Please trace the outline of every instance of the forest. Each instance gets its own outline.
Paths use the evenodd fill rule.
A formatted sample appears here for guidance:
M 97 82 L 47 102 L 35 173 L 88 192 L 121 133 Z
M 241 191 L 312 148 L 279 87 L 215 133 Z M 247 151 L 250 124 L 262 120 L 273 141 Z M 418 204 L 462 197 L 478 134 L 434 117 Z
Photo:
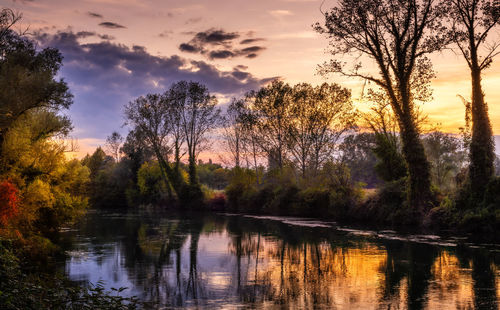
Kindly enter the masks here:
M 370 111 L 359 110 L 350 88 L 334 83 L 313 84 L 305 82 L 292 85 L 280 78 L 228 100 L 221 100 L 202 82 L 179 80 L 160 92 L 151 92 L 124 103 L 116 118 L 122 117 L 129 134 L 122 136 L 118 131 L 110 133 L 104 144 L 81 159 L 70 159 L 66 154 L 76 147 L 69 137 L 74 125 L 66 113 L 75 101 L 68 84 L 59 74 L 65 58 L 56 48 L 43 48 L 28 34 L 16 30 L 22 14 L 3 7 L 0 16 L 0 302 L 9 309 L 32 308 L 134 308 L 140 305 L 139 301 L 110 294 L 101 287 L 87 288 L 69 283 L 63 276 L 55 278 L 39 271 L 62 255 L 57 242 L 61 230 L 79 219 L 89 210 L 137 209 L 145 206 L 180 212 L 220 212 L 317 218 L 384 228 L 453 233 L 496 242 L 500 226 L 500 159 L 496 154 L 487 102 L 488 94 L 482 90 L 483 75 L 500 52 L 500 41 L 490 42 L 500 23 L 500 5 L 498 1 L 474 0 L 433 1 L 344 0 L 322 14 L 325 18 L 312 26 L 324 38 L 331 60 L 318 66 L 318 73 L 323 76 L 336 75 L 365 81 L 363 100 L 370 103 Z M 470 71 L 471 96 L 457 101 L 457 105 L 463 105 L 464 126 L 449 134 L 429 121 L 421 106 L 433 100 L 432 81 L 435 76 L 430 56 L 452 48 Z M 374 67 L 342 60 L 345 54 L 369 61 Z M 208 153 L 212 158 L 207 161 L 199 158 Z

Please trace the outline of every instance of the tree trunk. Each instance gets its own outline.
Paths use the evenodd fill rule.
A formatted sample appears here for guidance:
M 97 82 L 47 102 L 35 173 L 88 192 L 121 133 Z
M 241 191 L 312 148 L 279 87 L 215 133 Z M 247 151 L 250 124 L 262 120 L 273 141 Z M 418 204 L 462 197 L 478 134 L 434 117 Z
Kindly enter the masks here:
M 470 149 L 470 155 L 469 178 L 473 196 L 481 200 L 487 184 L 494 174 L 494 164 L 495 156 L 492 135 L 492 130 L 488 114 L 488 110 L 485 102 L 481 84 L 481 70 L 478 68 L 472 68 L 471 72 L 472 80 L 472 102 L 471 106 L 472 122 L 472 135 Z
M 190 154 L 189 157 L 189 168 L 188 172 L 189 176 L 189 181 L 191 185 L 195 185 L 198 184 L 197 174 L 196 167 L 195 156 Z
M 431 184 L 430 177 L 430 165 L 428 161 L 417 128 L 410 114 L 405 114 L 400 121 L 401 126 L 400 130 L 402 138 L 403 150 L 403 155 L 407 164 L 409 177 L 408 182 L 408 201 L 412 209 L 418 212 L 420 216 L 424 216 L 430 204 L 432 196 L 430 188 Z

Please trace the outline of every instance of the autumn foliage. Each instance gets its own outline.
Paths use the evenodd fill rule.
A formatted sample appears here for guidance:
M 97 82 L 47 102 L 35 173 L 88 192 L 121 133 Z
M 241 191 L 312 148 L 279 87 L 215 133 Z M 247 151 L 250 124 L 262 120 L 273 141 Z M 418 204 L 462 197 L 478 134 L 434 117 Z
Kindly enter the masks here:
M 15 216 L 18 212 L 18 206 L 19 200 L 17 187 L 8 180 L 3 180 L 5 181 L 0 182 L 0 226 L 6 226 L 9 222 L 9 220 Z

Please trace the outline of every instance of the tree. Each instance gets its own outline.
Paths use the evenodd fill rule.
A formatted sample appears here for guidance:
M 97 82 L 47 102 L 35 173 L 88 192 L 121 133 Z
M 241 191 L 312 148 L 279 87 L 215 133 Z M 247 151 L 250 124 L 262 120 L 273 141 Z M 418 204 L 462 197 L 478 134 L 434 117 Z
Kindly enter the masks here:
M 108 151 L 114 159 L 116 163 L 118 163 L 120 159 L 120 154 L 121 152 L 120 147 L 123 142 L 123 137 L 119 133 L 115 131 L 111 135 L 107 137 L 106 142 L 106 146 Z
M 342 134 L 351 126 L 354 121 L 354 114 L 352 104 L 350 100 L 350 91 L 335 84 L 329 85 L 325 83 L 321 86 L 313 87 L 310 84 L 304 83 L 293 86 L 292 102 L 290 104 L 289 128 L 288 132 L 289 136 L 289 151 L 304 178 L 308 169 L 315 174 L 321 165 L 325 160 L 331 159 L 332 152 L 336 149 L 335 144 Z
M 67 85 L 62 79 L 56 80 L 57 74 L 62 64 L 62 57 L 58 49 L 48 48 L 38 50 L 34 42 L 13 32 L 9 28 L 17 20 L 13 17 L 5 17 L 5 8 L 0 15 L 0 143 L 0 154 L 2 150 L 4 140 L 8 131 L 19 118 L 33 109 L 43 109 L 51 111 L 57 111 L 69 107 L 73 101 Z
M 157 94 L 147 94 L 146 96 L 142 96 L 131 102 L 125 107 L 125 115 L 127 119 L 126 124 L 133 126 L 134 130 L 139 130 L 143 136 L 146 142 L 152 149 L 159 163 L 163 178 L 170 196 L 172 187 L 176 195 L 179 195 L 182 184 L 180 176 L 176 174 L 170 165 L 168 159 L 168 155 L 171 151 L 170 146 L 166 143 L 171 129 L 165 119 L 168 114 L 169 109 L 161 95 Z
M 372 188 L 380 182 L 377 176 L 375 169 L 377 158 L 374 153 L 373 150 L 375 146 L 376 134 L 367 132 L 360 133 L 347 135 L 338 148 L 341 152 L 341 162 L 347 166 L 350 170 L 351 182 L 365 182 L 368 188 Z
M 245 150 L 245 143 L 244 134 L 245 132 L 244 123 L 245 103 L 243 99 L 239 99 L 233 98 L 229 105 L 225 116 L 223 119 L 223 134 L 225 148 L 230 154 L 232 162 L 234 163 L 235 167 L 240 167 Z
M 433 183 L 439 187 L 444 193 L 451 193 L 455 186 L 455 176 L 460 172 L 466 161 L 466 153 L 462 146 L 462 142 L 460 139 L 448 134 L 445 134 L 439 131 L 435 131 L 425 136 L 423 140 L 427 155 L 432 165 L 432 171 Z
M 206 147 L 208 143 L 207 134 L 213 129 L 217 127 L 220 123 L 220 119 L 221 109 L 216 107 L 217 101 L 215 97 L 210 94 L 206 86 L 196 82 L 191 82 L 181 81 L 174 84 L 171 88 L 179 102 L 180 116 L 180 123 L 182 127 L 187 147 L 189 166 L 189 180 L 191 185 L 197 185 L 198 183 L 196 172 L 196 162 L 198 154 Z
M 378 159 L 374 167 L 377 174 L 380 178 L 386 182 L 390 182 L 399 180 L 408 176 L 407 167 L 404 158 L 401 152 L 401 147 L 400 138 L 398 134 L 398 124 L 394 113 L 392 113 L 388 99 L 384 92 L 379 92 L 369 89 L 367 96 L 367 100 L 373 103 L 370 112 L 363 114 L 363 118 L 366 125 L 371 131 L 375 133 L 375 137 L 374 146 L 372 150 L 375 155 Z
M 408 201 L 411 207 L 422 215 L 426 212 L 431 200 L 430 182 L 430 166 L 425 154 L 415 117 L 415 112 L 418 102 L 428 101 L 431 97 L 430 80 L 433 76 L 431 65 L 426 55 L 439 50 L 449 42 L 442 24 L 442 19 L 444 12 L 443 6 L 435 0 L 410 0 L 406 1 L 388 0 L 341 0 L 338 5 L 324 14 L 325 20 L 324 27 L 317 23 L 314 28 L 319 32 L 327 35 L 330 40 L 331 53 L 335 56 L 347 54 L 366 57 L 374 61 L 379 70 L 379 75 L 361 72 L 361 63 L 356 63 L 350 71 L 346 64 L 338 59 L 332 60 L 321 67 L 320 71 L 324 73 L 335 72 L 350 77 L 362 78 L 376 84 L 385 92 L 397 118 L 403 145 L 403 151 L 409 174 L 408 187 Z
M 260 89 L 256 92 L 250 92 L 247 96 L 252 102 L 250 107 L 254 113 L 252 121 L 254 121 L 253 125 L 256 132 L 257 143 L 260 149 L 267 155 L 271 162 L 276 163 L 278 169 L 282 169 L 287 158 L 289 138 L 288 131 L 290 125 L 289 112 L 292 100 L 292 88 L 287 84 L 281 81 L 276 80 L 269 85 Z
M 471 73 L 472 93 L 471 107 L 472 125 L 472 133 L 470 147 L 470 153 L 469 180 L 473 195 L 481 199 L 487 184 L 495 172 L 494 165 L 495 158 L 492 129 L 488 114 L 488 110 L 481 84 L 481 73 L 490 66 L 495 56 L 499 54 L 500 40 L 488 42 L 488 37 L 491 31 L 500 24 L 500 2 L 496 0 L 451 0 L 447 2 L 447 7 L 450 13 L 451 31 L 451 37 L 462 54 L 466 61 Z

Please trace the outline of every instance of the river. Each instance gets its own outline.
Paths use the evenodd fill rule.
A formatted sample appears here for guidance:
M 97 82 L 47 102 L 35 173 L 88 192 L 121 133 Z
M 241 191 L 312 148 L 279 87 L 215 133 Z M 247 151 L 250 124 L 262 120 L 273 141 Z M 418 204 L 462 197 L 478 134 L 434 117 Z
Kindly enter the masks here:
M 67 254 L 64 269 L 69 278 L 75 281 L 96 283 L 100 281 L 107 288 L 128 287 L 121 294 L 154 303 L 157 307 L 211 309 L 274 308 L 317 309 L 497 309 L 500 293 L 500 246 L 468 243 L 465 238 L 442 238 L 438 236 L 399 234 L 393 231 L 377 231 L 350 229 L 338 226 L 334 223 L 308 219 L 224 214 L 200 214 L 182 215 L 143 211 L 116 213 L 91 212 L 74 227 L 63 232 L 63 242 Z

